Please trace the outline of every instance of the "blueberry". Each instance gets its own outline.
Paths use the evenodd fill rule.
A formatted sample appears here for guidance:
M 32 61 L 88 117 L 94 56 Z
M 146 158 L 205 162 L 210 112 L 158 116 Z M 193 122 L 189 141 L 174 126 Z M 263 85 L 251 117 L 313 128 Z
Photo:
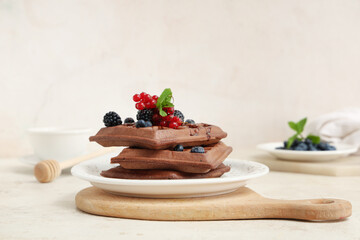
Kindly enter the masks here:
M 145 123 L 145 121 L 143 120 L 138 120 L 135 125 L 137 129 L 138 128 L 141 128 L 146 126 Z
M 176 145 L 173 150 L 176 151 L 183 151 L 184 149 L 184 147 L 183 146 L 179 144 L 180 145 Z
M 313 144 L 313 142 L 309 139 L 305 139 L 305 142 L 308 146 Z
M 308 151 L 318 151 L 318 150 L 315 145 L 312 144 L 308 146 Z
M 187 124 L 195 124 L 195 121 L 191 119 L 188 119 L 184 122 Z
M 317 146 L 318 149 L 324 151 L 329 150 L 329 144 L 325 142 L 320 142 Z
M 332 146 L 329 146 L 329 150 L 332 151 L 336 150 L 336 147 Z
M 133 118 L 129 117 L 125 119 L 124 123 L 127 124 L 134 123 L 135 122 Z
M 308 150 L 308 146 L 303 142 L 299 143 L 294 149 L 296 151 L 307 151 Z
M 295 139 L 292 144 L 291 146 L 292 148 L 296 148 L 296 146 L 297 146 L 302 142 L 297 139 Z
M 199 146 L 194 146 L 196 147 L 192 147 L 191 152 L 192 153 L 205 153 L 205 151 L 203 147 Z
M 152 123 L 150 121 L 146 121 L 145 123 L 145 127 L 152 127 Z
M 285 141 L 283 143 L 284 145 L 283 146 L 286 150 L 287 146 L 287 143 L 289 142 Z
M 287 148 L 284 147 L 277 147 L 274 149 L 283 150 Z

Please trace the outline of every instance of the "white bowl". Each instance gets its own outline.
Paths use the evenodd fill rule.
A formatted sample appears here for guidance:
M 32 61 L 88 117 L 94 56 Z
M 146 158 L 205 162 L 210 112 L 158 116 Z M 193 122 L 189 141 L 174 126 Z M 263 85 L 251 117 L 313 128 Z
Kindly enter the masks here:
M 28 133 L 30 138 L 30 141 L 33 147 L 35 155 L 41 160 L 50 159 L 61 161 L 82 155 L 86 152 L 86 148 L 89 141 L 88 139 L 91 131 L 90 129 L 61 128 L 48 127 L 50 128 L 32 128 L 28 129 Z
M 275 142 L 271 143 L 267 143 L 259 145 L 256 147 L 267 152 L 281 160 L 300 161 L 314 161 L 312 162 L 321 161 L 329 161 L 348 156 L 348 155 L 357 151 L 358 149 L 351 145 L 339 143 L 331 144 L 336 147 L 336 150 L 328 151 L 298 151 L 282 149 L 276 149 L 276 147 L 282 147 L 284 143 L 280 142 Z
M 230 172 L 226 173 L 220 178 L 191 179 L 163 180 L 139 180 L 125 179 L 107 178 L 100 175 L 101 171 L 109 169 L 117 165 L 110 164 L 111 155 L 107 155 L 83 162 L 75 166 L 71 169 L 71 173 L 75 176 L 90 182 L 92 185 L 111 193 L 120 195 L 136 197 L 161 198 L 178 198 L 197 197 L 217 195 L 231 192 L 245 185 L 247 180 L 267 174 L 269 170 L 267 166 L 256 162 L 243 160 L 227 159 L 223 164 L 232 166 Z

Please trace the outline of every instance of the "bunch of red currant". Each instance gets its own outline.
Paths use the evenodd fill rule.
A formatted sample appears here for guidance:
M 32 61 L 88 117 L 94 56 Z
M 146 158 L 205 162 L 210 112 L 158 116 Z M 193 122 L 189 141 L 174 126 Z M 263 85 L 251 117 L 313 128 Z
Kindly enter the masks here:
M 133 100 L 138 103 L 135 104 L 136 109 L 141 110 L 145 109 L 149 109 L 156 108 L 156 104 L 157 102 L 158 96 L 155 95 L 151 96 L 151 95 L 144 92 L 141 92 L 143 93 L 133 95 Z
M 167 116 L 162 116 L 157 112 L 154 113 L 153 116 L 152 120 L 154 125 L 172 128 L 176 128 L 175 129 L 182 125 L 182 122 L 180 118 L 176 116 L 174 116 L 174 111 L 175 113 L 174 107 L 167 107 L 162 109 L 167 113 Z

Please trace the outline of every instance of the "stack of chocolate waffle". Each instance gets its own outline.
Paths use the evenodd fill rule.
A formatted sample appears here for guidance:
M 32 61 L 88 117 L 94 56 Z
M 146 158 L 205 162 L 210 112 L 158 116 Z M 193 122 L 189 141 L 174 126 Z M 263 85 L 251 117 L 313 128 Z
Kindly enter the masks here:
M 210 178 L 219 177 L 230 170 L 230 166 L 226 166 L 222 163 L 231 152 L 232 148 L 219 141 L 228 135 L 217 126 L 199 123 L 184 125 L 176 129 L 164 127 L 156 126 L 140 128 L 136 128 L 134 124 L 127 124 L 103 128 L 94 136 L 90 137 L 90 141 L 94 141 L 105 147 L 116 146 L 128 146 L 119 155 L 111 159 L 111 163 L 118 165 L 108 170 L 101 172 L 102 176 L 111 178 L 134 179 L 180 179 L 203 178 Z M 202 146 L 205 151 L 204 153 L 198 153 L 191 151 L 193 147 Z M 180 145 L 184 147 L 183 151 L 175 151 L 173 147 Z

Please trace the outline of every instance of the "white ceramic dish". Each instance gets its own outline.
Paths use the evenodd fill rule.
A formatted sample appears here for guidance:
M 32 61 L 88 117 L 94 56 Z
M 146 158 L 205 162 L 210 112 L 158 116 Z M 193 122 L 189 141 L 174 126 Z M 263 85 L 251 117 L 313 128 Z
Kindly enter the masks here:
M 228 193 L 233 191 L 245 185 L 247 180 L 267 174 L 269 170 L 267 166 L 256 162 L 242 160 L 226 159 L 224 164 L 232 166 L 230 172 L 226 173 L 221 178 L 195 179 L 167 180 L 133 180 L 125 179 L 105 178 L 100 175 L 101 171 L 114 167 L 114 165 L 109 163 L 109 156 L 104 156 L 78 164 L 71 169 L 71 173 L 75 176 L 88 181 L 93 185 L 104 190 L 115 194 L 127 196 L 155 198 L 178 198 L 197 197 L 217 195 Z
M 57 161 L 61 161 L 75 157 L 80 156 L 85 153 L 87 145 L 89 141 L 88 140 L 91 130 L 87 129 L 63 128 L 50 127 L 46 128 L 32 128 L 28 129 L 28 133 L 30 138 L 30 141 L 33 147 L 35 155 L 41 160 L 50 159 L 56 159 Z
M 34 166 L 39 162 L 42 160 L 37 157 L 38 156 L 33 155 L 29 155 L 27 156 L 19 157 L 19 161 L 30 166 Z
M 330 144 L 335 146 L 337 150 L 331 151 L 298 151 L 290 150 L 276 149 L 276 147 L 284 146 L 282 142 L 276 142 L 272 143 L 261 144 L 256 147 L 267 152 L 279 159 L 283 160 L 298 161 L 307 161 L 311 162 L 328 161 L 334 160 L 340 158 L 345 157 L 357 151 L 357 148 L 353 146 L 345 144 Z

